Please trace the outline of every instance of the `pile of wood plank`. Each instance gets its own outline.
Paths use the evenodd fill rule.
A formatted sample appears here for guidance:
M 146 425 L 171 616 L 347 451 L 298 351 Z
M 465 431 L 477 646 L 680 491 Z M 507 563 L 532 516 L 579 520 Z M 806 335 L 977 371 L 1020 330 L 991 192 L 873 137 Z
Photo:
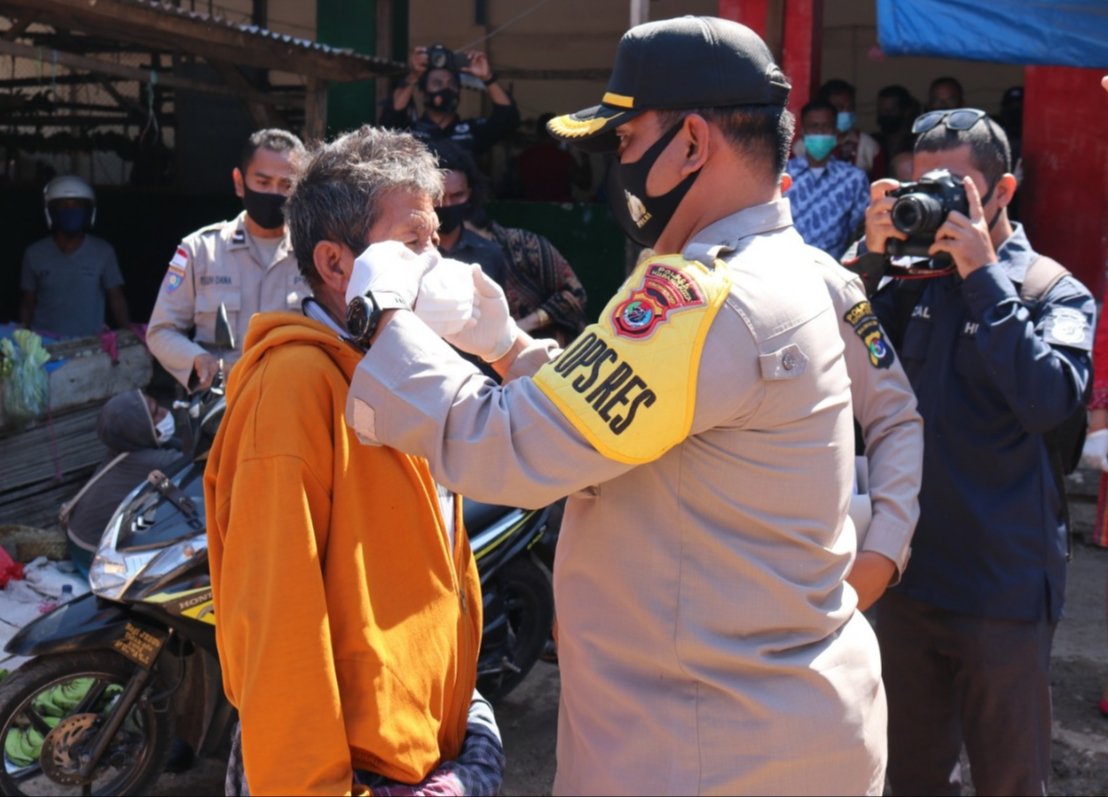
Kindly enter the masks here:
M 118 333 L 116 362 L 103 350 L 99 338 L 83 338 L 47 345 L 54 366 L 49 373 L 49 410 L 27 425 L 19 426 L 4 416 L 0 400 L 0 523 L 14 523 L 43 528 L 56 527 L 60 504 L 73 496 L 104 458 L 108 450 L 96 436 L 96 420 L 101 407 L 108 398 L 127 389 L 147 386 L 152 374 L 152 359 L 142 342 L 129 331 Z

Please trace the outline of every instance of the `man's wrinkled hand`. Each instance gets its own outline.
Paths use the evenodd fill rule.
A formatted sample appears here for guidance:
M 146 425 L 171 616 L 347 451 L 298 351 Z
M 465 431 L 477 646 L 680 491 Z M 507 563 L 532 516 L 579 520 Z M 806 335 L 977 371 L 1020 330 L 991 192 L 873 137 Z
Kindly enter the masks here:
M 510 315 L 505 295 L 499 285 L 485 274 L 478 265 L 472 265 L 471 276 L 474 288 L 473 322 L 468 324 L 460 332 L 444 337 L 447 341 L 459 349 L 480 357 L 487 362 L 494 362 L 506 355 L 514 343 L 519 329 Z
M 347 304 L 355 298 L 372 292 L 378 299 L 385 294 L 397 297 L 404 306 L 410 309 L 415 305 L 422 279 L 439 261 L 438 253 L 430 248 L 417 254 L 398 241 L 384 241 L 371 245 L 355 259 L 351 276 L 346 289 L 345 299 Z
M 857 556 L 851 571 L 846 580 L 854 589 L 858 596 L 858 611 L 865 611 L 883 595 L 896 573 L 896 566 L 893 561 L 882 555 L 872 551 L 860 551 Z

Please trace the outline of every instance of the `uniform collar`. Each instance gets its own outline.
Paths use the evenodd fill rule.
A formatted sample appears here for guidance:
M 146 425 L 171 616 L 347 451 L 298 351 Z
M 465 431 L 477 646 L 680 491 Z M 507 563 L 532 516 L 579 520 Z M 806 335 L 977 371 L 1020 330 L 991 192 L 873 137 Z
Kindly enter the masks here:
M 998 262 L 1010 279 L 1016 282 L 1022 282 L 1027 269 L 1038 256 L 1031 247 L 1022 224 L 1018 222 L 1012 222 L 1013 232 L 1001 245 L 997 250 Z
M 734 250 L 742 239 L 761 234 L 791 227 L 792 219 L 790 204 L 786 199 L 777 199 L 770 202 L 746 208 L 716 221 L 699 231 L 681 252 L 685 260 L 697 260 L 710 267 L 722 252 Z
M 245 226 L 246 211 L 244 210 L 235 218 L 233 226 L 230 230 L 230 235 L 227 246 L 228 250 L 245 249 L 250 249 L 250 237 Z M 275 264 L 291 254 L 290 238 L 287 227 L 278 246 L 274 263 Z

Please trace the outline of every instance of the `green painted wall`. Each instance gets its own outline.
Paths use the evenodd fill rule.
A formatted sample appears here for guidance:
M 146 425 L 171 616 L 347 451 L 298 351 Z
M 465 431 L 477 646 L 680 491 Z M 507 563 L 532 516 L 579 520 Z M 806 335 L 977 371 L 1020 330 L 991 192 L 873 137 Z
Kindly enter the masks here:
M 566 204 L 508 201 L 491 201 L 485 206 L 489 215 L 504 226 L 524 228 L 546 236 L 571 265 L 587 291 L 587 313 L 589 322 L 594 321 L 625 279 L 625 239 L 607 205 L 602 203 L 582 203 Z
M 377 55 L 377 0 L 317 0 L 316 15 L 318 42 L 336 47 L 349 47 L 363 54 Z M 376 94 L 373 80 L 359 83 L 336 85 L 328 89 L 327 136 L 375 121 L 376 115 Z M 407 5 L 401 1 L 397 5 Z

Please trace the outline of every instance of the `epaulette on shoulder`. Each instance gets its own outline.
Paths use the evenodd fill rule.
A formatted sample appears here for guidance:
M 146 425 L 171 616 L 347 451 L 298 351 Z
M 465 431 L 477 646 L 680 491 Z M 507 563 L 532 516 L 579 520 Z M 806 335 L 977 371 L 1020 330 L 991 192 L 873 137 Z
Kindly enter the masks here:
M 194 233 L 197 235 L 205 235 L 219 233 L 226 223 L 226 221 L 220 221 L 205 226 L 199 229 Z

